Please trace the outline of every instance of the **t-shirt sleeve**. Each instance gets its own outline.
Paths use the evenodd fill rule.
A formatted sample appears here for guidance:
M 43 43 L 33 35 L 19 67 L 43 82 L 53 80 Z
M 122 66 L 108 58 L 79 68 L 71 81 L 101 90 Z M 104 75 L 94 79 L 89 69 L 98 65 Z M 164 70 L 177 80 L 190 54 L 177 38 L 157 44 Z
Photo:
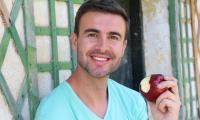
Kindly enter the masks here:
M 43 99 L 42 100 L 38 108 L 37 109 L 36 113 L 35 118 L 34 120 L 57 120 L 58 118 L 57 114 L 58 116 L 60 113 L 60 111 L 56 108 L 60 106 L 59 102 L 55 101 L 55 99 L 50 98 L 46 97 Z
M 46 110 L 46 105 L 44 103 L 44 99 L 40 104 L 38 108 L 37 109 L 36 113 L 35 118 L 34 120 L 52 120 L 50 119 L 49 119 L 45 112 Z
M 140 100 L 139 99 L 140 103 L 138 107 L 138 118 L 137 116 L 138 120 L 148 120 L 147 106 L 147 104 L 143 98 L 142 96 Z

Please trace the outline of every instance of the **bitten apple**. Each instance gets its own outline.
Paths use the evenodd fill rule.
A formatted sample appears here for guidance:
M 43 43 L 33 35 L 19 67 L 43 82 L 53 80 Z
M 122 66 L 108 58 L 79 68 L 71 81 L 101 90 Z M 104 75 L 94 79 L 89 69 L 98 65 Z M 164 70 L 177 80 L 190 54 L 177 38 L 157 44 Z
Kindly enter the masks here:
M 140 90 L 143 95 L 148 101 L 155 102 L 158 96 L 167 90 L 167 88 L 162 89 L 158 88 L 158 84 L 162 82 L 163 80 L 164 82 L 164 76 L 161 74 L 153 74 L 149 76 L 144 78 L 140 83 Z

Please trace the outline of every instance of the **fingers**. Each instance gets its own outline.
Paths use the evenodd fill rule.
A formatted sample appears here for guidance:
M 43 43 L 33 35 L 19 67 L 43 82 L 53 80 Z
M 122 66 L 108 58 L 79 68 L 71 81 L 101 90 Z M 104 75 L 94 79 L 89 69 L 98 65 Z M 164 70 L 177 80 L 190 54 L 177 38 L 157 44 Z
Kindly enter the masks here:
M 156 104 L 159 105 L 162 101 L 162 100 L 166 99 L 170 99 L 174 101 L 174 102 L 178 99 L 174 94 L 169 91 L 167 91 L 165 92 L 158 97 L 156 101 Z
M 156 101 L 156 105 L 158 109 L 162 112 L 167 112 L 165 111 L 171 108 L 178 109 L 178 111 L 181 104 L 179 96 L 174 95 L 172 92 L 168 91 L 167 91 L 165 92 L 158 97 Z
M 179 95 L 178 90 L 177 80 L 173 77 L 169 77 L 167 76 L 163 78 L 167 81 L 165 81 L 161 82 L 158 87 L 161 88 L 169 88 L 168 90 L 163 93 L 157 98 L 156 103 L 157 108 L 162 112 L 171 111 L 176 111 L 178 112 L 180 108 L 180 106 L 181 104 Z
M 164 113 L 168 111 L 169 111 L 169 112 L 173 110 L 174 112 L 177 111 L 178 113 L 179 109 L 179 105 L 175 104 L 177 103 L 169 99 L 163 99 L 159 105 L 157 107 L 160 111 Z
M 157 86 L 162 89 L 163 88 L 169 88 L 169 90 L 173 93 L 178 96 L 179 95 L 178 90 L 177 80 L 173 77 L 165 76 L 164 79 L 167 80 L 162 82 Z

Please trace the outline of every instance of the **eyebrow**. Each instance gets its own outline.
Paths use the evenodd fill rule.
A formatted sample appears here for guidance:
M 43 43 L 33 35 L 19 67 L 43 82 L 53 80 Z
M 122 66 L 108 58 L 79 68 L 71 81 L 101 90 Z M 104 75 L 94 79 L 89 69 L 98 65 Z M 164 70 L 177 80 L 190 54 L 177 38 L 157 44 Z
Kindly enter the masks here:
M 85 30 L 84 33 L 91 32 L 100 33 L 100 31 L 96 29 L 92 28 L 89 28 Z M 112 31 L 114 32 L 109 32 L 109 35 L 116 35 L 120 37 L 121 38 L 122 37 L 120 33 L 118 32 L 116 32 Z
M 96 29 L 92 28 L 88 28 L 90 29 L 87 29 L 83 32 L 85 33 L 90 32 L 94 32 L 99 33 L 100 31 Z

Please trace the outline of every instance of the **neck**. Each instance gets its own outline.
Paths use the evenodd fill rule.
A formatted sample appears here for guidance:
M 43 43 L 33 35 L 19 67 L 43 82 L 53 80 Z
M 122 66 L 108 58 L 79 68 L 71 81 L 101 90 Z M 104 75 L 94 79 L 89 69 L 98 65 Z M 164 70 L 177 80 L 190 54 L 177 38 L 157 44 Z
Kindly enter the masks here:
M 71 86 L 75 92 L 84 103 L 94 112 L 100 117 L 104 117 L 107 107 L 107 83 L 108 77 L 100 78 L 95 78 L 89 75 L 82 71 L 78 68 L 76 70 L 69 79 L 68 82 Z

